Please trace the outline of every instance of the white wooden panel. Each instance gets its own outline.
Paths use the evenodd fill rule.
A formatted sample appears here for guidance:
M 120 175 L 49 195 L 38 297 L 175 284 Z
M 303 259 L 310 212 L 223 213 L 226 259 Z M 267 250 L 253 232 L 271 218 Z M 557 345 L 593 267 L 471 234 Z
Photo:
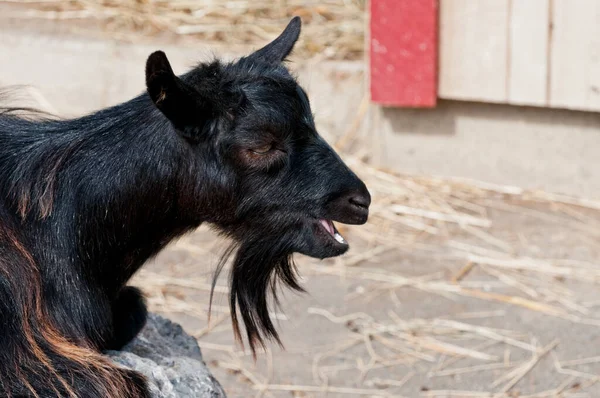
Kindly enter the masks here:
M 443 98 L 503 102 L 507 100 L 507 63 L 509 0 L 440 0 L 440 57 L 439 80 L 439 96 Z
M 546 105 L 548 96 L 547 90 L 548 76 L 548 46 L 550 30 L 549 0 L 512 0 L 510 7 L 510 28 L 508 86 L 508 102 L 513 104 L 536 105 Z
M 589 110 L 598 111 L 600 110 L 600 3 L 597 1 L 594 2 L 594 8 L 590 10 L 593 17 L 592 25 L 590 29 L 592 32 L 588 38 L 589 40 L 588 67 L 588 74 L 587 105 Z
M 600 22 L 599 18 L 600 4 L 599 0 L 554 0 L 552 14 L 554 28 L 551 41 L 550 88 L 550 106 L 589 110 L 600 110 L 600 73 L 599 48 Z

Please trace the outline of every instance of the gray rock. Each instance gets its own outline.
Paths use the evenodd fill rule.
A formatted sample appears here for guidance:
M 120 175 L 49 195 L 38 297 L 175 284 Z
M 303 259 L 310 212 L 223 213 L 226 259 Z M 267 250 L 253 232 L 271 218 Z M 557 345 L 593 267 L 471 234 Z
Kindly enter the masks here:
M 195 339 L 184 332 L 181 326 L 155 314 L 150 314 L 146 326 L 138 336 L 121 351 L 108 351 L 107 355 L 115 362 L 125 367 L 138 371 L 147 377 L 154 398 L 196 397 L 201 398 L 225 398 L 226 396 L 221 386 L 209 371 L 203 361 L 200 349 Z

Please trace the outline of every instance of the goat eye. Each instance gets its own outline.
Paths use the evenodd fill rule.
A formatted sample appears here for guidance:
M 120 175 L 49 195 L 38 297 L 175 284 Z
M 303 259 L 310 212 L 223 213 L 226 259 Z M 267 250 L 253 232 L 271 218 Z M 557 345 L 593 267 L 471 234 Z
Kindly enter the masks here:
M 269 153 L 273 148 L 273 144 L 268 144 L 255 148 L 253 148 L 252 151 L 253 152 L 257 154 L 262 155 Z

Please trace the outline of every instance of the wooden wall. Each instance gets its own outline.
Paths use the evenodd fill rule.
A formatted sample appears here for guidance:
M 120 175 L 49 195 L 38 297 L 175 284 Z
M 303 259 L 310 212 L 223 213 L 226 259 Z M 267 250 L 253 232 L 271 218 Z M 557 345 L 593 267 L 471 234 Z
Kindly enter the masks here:
M 442 98 L 600 111 L 600 0 L 440 0 L 439 69 L 438 95 Z

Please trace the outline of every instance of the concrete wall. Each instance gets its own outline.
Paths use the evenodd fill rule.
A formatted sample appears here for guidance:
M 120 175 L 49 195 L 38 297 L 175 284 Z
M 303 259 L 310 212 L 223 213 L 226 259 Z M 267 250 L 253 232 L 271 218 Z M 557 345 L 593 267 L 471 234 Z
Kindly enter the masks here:
M 359 106 L 364 97 L 364 72 L 362 63 L 305 63 L 297 59 L 291 65 L 308 91 L 321 132 L 330 140 L 347 133 L 355 122 L 363 121 L 361 131 L 372 145 L 364 149 L 376 163 L 404 171 L 449 176 L 459 176 L 531 188 L 541 188 L 555 192 L 600 197 L 600 114 L 464 102 L 442 101 L 434 110 L 402 109 L 384 109 L 372 106 L 364 120 L 360 117 Z M 57 113 L 65 116 L 78 115 L 126 100 L 144 90 L 144 65 L 146 57 L 153 51 L 160 48 L 166 51 L 176 71 L 181 72 L 198 62 L 212 58 L 213 49 L 144 44 L 129 44 L 112 41 L 87 39 L 48 34 L 38 35 L 21 31 L 0 30 L 0 85 L 26 84 L 35 87 Z
M 62 116 L 77 116 L 128 100 L 145 90 L 144 66 L 149 54 L 159 49 L 165 51 L 176 73 L 182 73 L 200 62 L 213 59 L 217 53 L 223 59 L 231 59 L 244 54 L 224 53 L 218 49 L 206 47 L 188 47 L 160 44 L 134 44 L 115 41 L 78 38 L 63 34 L 37 34 L 25 31 L 0 29 L 0 86 L 27 85 L 41 95 L 54 112 Z M 363 96 L 363 67 L 361 63 L 309 63 L 293 58 L 290 65 L 309 94 L 317 121 L 324 135 L 331 139 L 343 133 L 345 124 L 351 119 Z M 22 100 L 29 104 L 32 99 L 21 96 L 14 101 Z
M 374 109 L 372 117 L 372 131 L 379 133 L 375 145 L 376 160 L 381 164 L 394 167 L 402 171 L 448 176 L 459 176 L 483 180 L 500 184 L 516 185 L 528 188 L 539 188 L 555 192 L 596 197 L 600 197 L 600 114 L 515 106 L 449 101 L 440 101 L 438 107 L 432 110 L 416 109 Z

